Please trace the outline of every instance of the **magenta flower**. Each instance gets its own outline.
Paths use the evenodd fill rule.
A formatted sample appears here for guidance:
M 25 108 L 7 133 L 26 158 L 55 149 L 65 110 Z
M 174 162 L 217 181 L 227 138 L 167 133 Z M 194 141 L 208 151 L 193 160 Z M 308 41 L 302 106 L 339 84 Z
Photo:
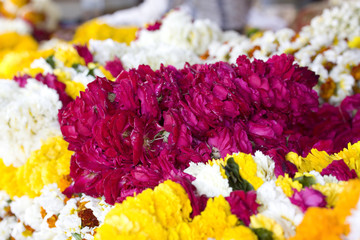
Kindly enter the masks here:
M 82 57 L 85 61 L 86 65 L 94 61 L 92 53 L 91 53 L 86 45 L 74 45 L 74 47 L 77 51 L 80 57 Z
M 349 168 L 344 161 L 344 160 L 340 159 L 342 160 L 335 160 L 325 168 L 322 170 L 321 174 L 322 176 L 327 175 L 331 175 L 335 177 L 340 181 L 348 181 L 348 180 L 357 178 L 357 175 L 354 169 L 350 170 Z
M 116 57 L 115 58 L 115 59 L 111 61 L 106 62 L 105 66 L 103 67 L 111 73 L 113 77 L 117 77 L 124 69 L 124 68 L 120 59 Z
M 300 192 L 295 189 L 294 188 L 294 193 L 292 197 L 290 197 L 290 201 L 294 204 L 300 207 L 300 209 L 304 212 L 310 207 L 326 207 L 327 203 L 326 200 L 326 196 L 325 196 L 320 192 L 314 189 L 305 187 L 307 188 L 302 189 Z
M 239 57 L 236 65 L 220 62 L 214 64 L 192 65 L 186 64 L 183 69 L 162 66 L 155 72 L 148 66 L 142 65 L 135 69 L 120 72 L 120 63 L 116 60 L 111 64 L 117 77 L 115 83 L 99 77 L 73 102 L 58 113 L 64 139 L 69 142 L 69 149 L 76 152 L 71 161 L 71 175 L 75 183 L 65 192 L 68 194 L 80 192 L 88 193 L 94 196 L 105 196 L 107 201 L 111 203 L 121 201 L 126 197 L 150 187 L 155 187 L 159 182 L 177 177 L 189 179 L 180 172 L 192 162 L 205 162 L 212 158 L 219 158 L 239 151 L 250 153 L 260 150 L 272 157 L 275 163 L 275 175 L 282 175 L 287 173 L 292 177 L 297 170 L 295 165 L 285 160 L 286 153 L 292 150 L 302 155 L 314 146 L 331 151 L 341 137 L 357 139 L 348 133 L 357 126 L 357 118 L 350 115 L 358 102 L 356 98 L 343 104 L 342 109 L 347 116 L 342 121 L 339 108 L 326 106 L 319 108 L 318 97 L 312 87 L 316 84 L 317 76 L 308 70 L 293 63 L 293 57 L 282 55 L 273 57 L 266 62 L 258 60 L 250 61 L 244 56 Z M 197 196 L 191 198 L 201 203 Z M 197 209 L 201 209 L 202 204 L 198 203 Z M 330 130 L 324 132 L 317 129 Z M 242 216 L 244 222 L 248 218 Z M 188 194 L 192 191 L 187 188 Z M 196 215 L 198 210 L 193 210 Z
M 259 205 L 256 201 L 256 192 L 254 191 L 250 191 L 246 192 L 240 190 L 231 192 L 230 196 L 226 198 L 230 205 L 232 214 L 236 215 L 241 221 L 243 221 L 246 226 L 249 226 L 250 222 L 250 217 L 253 215 L 258 213 L 257 209 Z
M 162 24 L 160 21 L 156 21 L 155 23 L 147 25 L 146 29 L 149 31 L 154 31 L 159 30 Z

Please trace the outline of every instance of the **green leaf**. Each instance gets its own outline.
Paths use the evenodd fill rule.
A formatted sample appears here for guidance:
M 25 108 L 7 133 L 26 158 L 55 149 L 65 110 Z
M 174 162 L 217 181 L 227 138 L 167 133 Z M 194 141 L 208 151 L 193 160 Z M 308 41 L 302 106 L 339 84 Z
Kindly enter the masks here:
M 82 238 L 80 234 L 78 233 L 72 233 L 72 236 L 77 240 L 82 240 Z
M 295 178 L 292 180 L 300 182 L 303 186 L 304 187 L 310 187 L 312 185 L 316 184 L 316 179 L 312 176 L 304 176 L 306 175 L 300 177 L 296 178 Z
M 245 34 L 248 36 L 246 37 L 250 37 L 249 38 L 255 34 L 261 31 L 259 28 L 251 28 L 247 30 Z
M 93 68 L 94 69 L 90 69 L 87 75 L 87 76 L 91 75 L 91 76 L 95 77 L 95 72 L 94 74 L 95 69 Z
M 75 63 L 73 65 L 72 63 L 72 68 L 76 70 L 78 73 L 79 69 L 78 69 L 80 65 L 81 64 Z
M 56 63 L 55 65 L 54 56 L 52 55 L 50 56 L 45 59 L 48 64 L 54 69 L 55 69 Z
M 254 188 L 247 180 L 243 179 L 239 173 L 239 168 L 238 164 L 234 161 L 234 158 L 230 157 L 227 161 L 227 163 L 225 167 L 223 167 L 225 171 L 226 176 L 227 175 L 230 187 L 235 191 L 236 190 L 242 190 L 247 192 L 248 191 L 254 190 Z
M 266 229 L 262 228 L 255 228 L 251 230 L 257 235 L 258 239 L 259 240 L 273 240 L 273 232 L 270 231 Z

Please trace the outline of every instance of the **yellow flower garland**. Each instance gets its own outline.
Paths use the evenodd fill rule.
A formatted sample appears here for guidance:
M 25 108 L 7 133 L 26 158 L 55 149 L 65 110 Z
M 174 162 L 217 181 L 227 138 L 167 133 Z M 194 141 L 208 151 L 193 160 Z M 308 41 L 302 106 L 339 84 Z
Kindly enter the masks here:
M 111 39 L 118 42 L 129 44 L 136 38 L 136 33 L 138 29 L 137 27 L 129 26 L 120 27 L 120 28 L 113 27 L 96 19 L 85 23 L 78 27 L 74 35 L 73 42 L 80 44 L 84 44 L 88 43 L 90 39 L 97 40 L 102 40 Z
M 51 137 L 42 145 L 41 149 L 33 152 L 27 161 L 23 166 L 17 168 L 12 166 L 5 166 L 1 159 L 0 164 L 0 172 L 2 172 L 0 179 L 0 189 L 5 191 L 12 197 L 16 196 L 20 197 L 26 195 L 32 198 L 39 196 L 44 186 L 56 182 L 62 192 L 65 188 L 69 186 L 71 182 L 68 176 L 70 172 L 70 159 L 73 152 L 67 150 L 68 143 L 64 141 L 62 137 Z

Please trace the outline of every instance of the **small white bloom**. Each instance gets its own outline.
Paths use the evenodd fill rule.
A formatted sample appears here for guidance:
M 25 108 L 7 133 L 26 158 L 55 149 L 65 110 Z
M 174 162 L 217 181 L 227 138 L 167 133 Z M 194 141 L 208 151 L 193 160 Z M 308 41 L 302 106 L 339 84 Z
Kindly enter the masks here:
M 191 162 L 189 167 L 183 171 L 197 178 L 191 183 L 197 188 L 197 192 L 201 195 L 203 194 L 209 197 L 215 197 L 221 195 L 225 197 L 229 196 L 233 189 L 229 185 L 228 180 L 223 178 L 220 172 L 220 166 L 216 164 L 212 166 L 208 164 L 200 163 L 196 164 Z
M 0 80 L 0 129 L 1 133 L 0 138 L 0 156 L 6 165 L 20 166 L 26 162 L 32 151 L 39 149 L 44 141 L 50 137 L 57 136 L 61 134 L 57 116 L 58 110 L 62 105 L 55 90 L 49 88 L 45 85 L 33 79 L 29 79 L 25 88 L 20 88 L 15 81 L 4 80 Z
M 268 156 L 264 155 L 261 151 L 256 151 L 254 156 L 253 157 L 254 160 L 257 166 L 257 176 L 263 179 L 264 182 L 269 181 L 275 179 L 274 170 L 275 166 L 275 162 Z
M 274 180 L 266 182 L 257 190 L 257 200 L 261 205 L 258 210 L 263 215 L 273 219 L 282 226 L 286 238 L 292 237 L 295 233 L 296 226 L 300 224 L 303 218 L 303 214 L 297 206 L 293 205 L 283 192 L 281 188 L 276 186 L 275 182 Z
M 21 19 L 8 19 L 0 17 L 0 34 L 6 33 L 9 32 L 16 32 L 19 34 L 25 35 L 26 34 L 31 34 L 32 30 L 31 25 L 23 20 Z

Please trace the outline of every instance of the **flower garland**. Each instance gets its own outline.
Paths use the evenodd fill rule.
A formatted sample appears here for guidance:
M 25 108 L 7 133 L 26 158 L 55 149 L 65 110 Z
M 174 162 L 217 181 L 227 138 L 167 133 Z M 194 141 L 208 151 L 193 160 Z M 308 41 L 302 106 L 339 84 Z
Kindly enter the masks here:
M 136 37 L 137 27 L 123 26 L 125 27 L 119 28 L 113 27 L 109 25 L 98 20 L 94 20 L 86 22 L 77 28 L 73 38 L 73 42 L 77 44 L 85 44 L 92 40 L 104 40 L 111 39 L 115 41 L 129 45 Z
M 252 38 L 248 38 L 234 34 L 220 42 L 213 43 L 209 46 L 208 59 L 235 62 L 238 55 L 243 54 L 259 59 L 265 60 L 274 55 L 284 53 L 293 54 L 297 62 L 302 66 L 307 66 L 313 71 L 320 75 L 318 86 L 315 88 L 323 101 L 335 104 L 339 104 L 345 97 L 359 92 L 358 76 L 359 60 L 360 53 L 358 48 L 355 49 L 351 41 L 360 35 L 360 31 L 358 27 L 360 6 L 358 2 L 347 3 L 340 6 L 324 10 L 323 14 L 311 20 L 311 24 L 302 28 L 300 32 L 296 33 L 290 29 L 283 29 L 276 32 L 267 31 L 259 34 L 255 34 Z
M 344 34 L 332 30 L 326 22 L 320 31 L 331 39 L 328 43 L 315 34 L 318 25 L 313 24 L 296 35 L 290 31 L 266 32 L 260 37 L 247 38 L 231 32 L 222 32 L 206 21 L 191 22 L 183 13 L 174 11 L 157 24 L 140 31 L 139 38 L 129 46 L 111 40 L 99 41 L 89 40 L 89 47 L 56 41 L 47 42 L 41 51 L 24 49 L 4 54 L 0 66 L 11 81 L 1 80 L 3 119 L 3 157 L 0 199 L 0 238 L 31 239 L 108 239 L 112 238 L 192 239 L 292 239 L 305 238 L 328 239 L 356 239 L 359 235 L 356 225 L 359 213 L 360 184 L 358 179 L 359 131 L 358 126 L 360 97 L 347 87 L 345 94 L 316 89 L 317 76 L 306 68 L 297 66 L 291 56 L 271 56 L 282 51 L 291 52 L 301 65 L 309 65 L 312 70 L 334 58 L 337 63 L 327 70 L 332 77 L 343 73 L 345 79 L 337 88 L 352 77 L 357 80 L 357 32 L 346 29 Z M 345 9 L 357 12 L 347 6 L 323 13 L 319 19 L 340 16 Z M 218 56 L 235 63 L 193 64 L 214 61 Z M 96 33 L 98 22 L 87 25 L 102 39 L 110 33 Z M 244 56 L 235 56 L 242 51 L 252 57 L 265 59 L 251 61 Z M 68 144 L 60 137 L 58 119 L 64 136 L 74 154 L 66 149 Z M 339 105 L 320 104 L 314 86 L 322 99 Z M 320 82 L 326 74 L 319 67 Z M 17 49 L 15 40 L 10 42 L 10 48 Z M 90 37 L 77 40 L 84 43 L 94 36 Z M 314 223 L 320 221 L 327 223 L 320 226 Z M 11 33 L 15 39 L 23 37 Z M 228 47 L 236 41 L 236 48 Z M 24 58 L 24 64 L 16 66 Z M 62 107 L 58 117 L 56 111 Z
M 310 71 L 292 64 L 292 58 L 283 55 L 274 57 L 267 62 L 257 61 L 251 62 L 244 57 L 239 57 L 237 66 L 224 63 L 209 65 L 196 65 L 177 70 L 172 67 L 162 68 L 155 72 L 145 66 L 140 66 L 138 70 L 123 71 L 114 82 L 101 78 L 89 84 L 87 91 L 60 112 L 59 118 L 64 139 L 70 143 L 69 149 L 74 150 L 75 154 L 72 159 L 74 185 L 68 191 L 73 192 L 83 192 L 95 196 L 106 195 L 106 200 L 112 203 L 149 187 L 157 185 L 160 180 L 175 173 L 171 168 L 184 169 L 191 158 L 196 162 L 204 162 L 212 157 L 217 158 L 224 157 L 229 153 L 240 151 L 251 152 L 261 146 L 258 150 L 269 151 L 273 155 L 281 154 L 270 149 L 280 146 L 286 151 L 298 148 L 299 133 L 306 134 L 307 129 L 297 129 L 300 122 L 305 125 L 307 121 L 314 121 L 306 115 L 316 111 L 318 106 L 316 94 L 310 89 L 316 82 L 316 77 Z M 282 157 L 277 157 L 275 171 L 277 175 L 287 172 L 291 173 L 297 168 L 289 162 L 286 163 L 286 168 L 280 168 Z M 106 182 L 116 176 L 117 181 L 133 182 L 131 185 L 116 186 Z M 296 96 L 302 95 L 303 104 L 299 106 Z M 262 78 L 263 85 L 255 84 L 254 79 Z M 108 139 L 121 137 L 119 142 L 113 143 Z M 270 86 L 278 86 L 272 94 Z M 320 140 L 314 138 L 312 144 Z M 144 175 L 149 177 L 134 178 Z M 289 136 L 290 131 L 295 137 Z M 164 168 L 163 164 L 170 165 Z
M 40 83 L 38 81 L 29 79 L 28 82 L 24 88 L 19 87 L 15 81 L 0 80 L 1 88 L 1 111 L 0 127 L 2 133 L 0 139 L 0 156 L 6 165 L 21 166 L 30 156 L 31 152 L 41 147 L 42 142 L 50 137 L 61 135 L 57 117 L 57 113 L 61 106 L 58 95 L 55 91 Z

